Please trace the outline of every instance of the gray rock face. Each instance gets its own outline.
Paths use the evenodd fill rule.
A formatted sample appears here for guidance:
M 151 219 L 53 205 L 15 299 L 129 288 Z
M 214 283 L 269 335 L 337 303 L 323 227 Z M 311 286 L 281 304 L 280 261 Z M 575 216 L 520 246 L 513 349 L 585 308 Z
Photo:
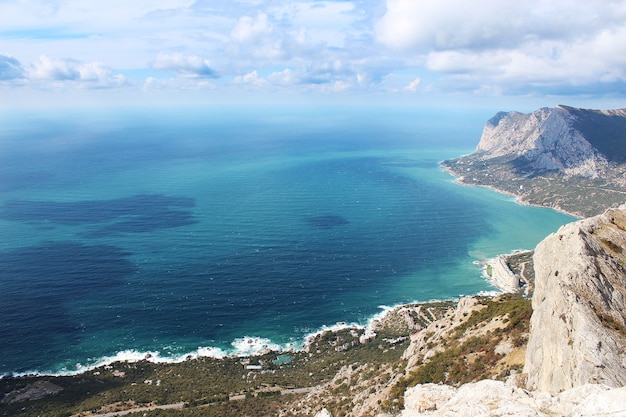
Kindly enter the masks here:
M 607 210 L 604 214 L 565 225 L 538 245 L 534 257 L 536 286 L 532 301 L 533 305 L 533 314 L 524 370 L 528 375 L 527 388 L 556 393 L 589 383 L 601 383 L 615 388 L 626 385 L 626 230 L 626 204 L 617 209 Z
M 540 392 L 528 392 L 522 389 L 499 381 L 484 380 L 474 383 L 469 383 L 457 388 L 444 385 L 429 384 L 421 385 L 408 389 L 405 394 L 405 409 L 399 417 L 417 417 L 421 416 L 442 417 L 498 417 L 502 416 L 519 417 L 538 417 L 571 416 L 587 417 L 612 416 L 626 416 L 626 387 L 618 388 L 610 388 L 603 385 L 586 385 L 569 390 L 557 395 Z
M 529 114 L 524 114 L 516 112 L 500 112 L 486 123 L 481 139 L 475 152 L 483 159 L 491 159 L 501 157 L 505 157 L 509 159 L 517 159 L 518 163 L 532 170 L 549 171 L 558 171 L 570 176 L 575 175 L 592 178 L 596 178 L 604 172 L 608 165 L 607 159 L 599 152 L 591 144 L 578 128 L 577 119 L 568 108 L 559 106 L 555 108 L 543 108 Z

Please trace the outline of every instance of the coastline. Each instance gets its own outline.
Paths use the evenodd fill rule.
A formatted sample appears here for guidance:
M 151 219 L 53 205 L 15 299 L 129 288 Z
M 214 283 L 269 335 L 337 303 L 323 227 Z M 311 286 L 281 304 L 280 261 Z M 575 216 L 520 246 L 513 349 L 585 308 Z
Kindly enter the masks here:
M 128 349 L 117 352 L 109 356 L 104 356 L 87 365 L 77 364 L 77 370 L 62 370 L 57 372 L 32 370 L 21 372 L 10 372 L 0 375 L 0 379 L 7 378 L 40 377 L 68 377 L 80 375 L 104 367 L 108 367 L 120 363 L 134 363 L 145 361 L 155 364 L 177 364 L 203 358 L 221 359 L 230 358 L 251 358 L 265 355 L 269 353 L 294 353 L 306 351 L 317 338 L 327 332 L 337 333 L 349 329 L 360 330 L 366 332 L 372 332 L 377 323 L 384 321 L 388 314 L 392 313 L 397 309 L 436 302 L 457 301 L 458 299 L 432 300 L 424 302 L 415 302 L 390 306 L 379 306 L 381 311 L 368 318 L 364 324 L 353 322 L 339 322 L 332 325 L 323 325 L 318 329 L 307 334 L 299 341 L 281 345 L 277 344 L 266 338 L 253 336 L 245 336 L 236 339 L 231 342 L 232 349 L 225 350 L 217 347 L 207 346 L 202 346 L 192 351 L 171 356 L 165 356 L 159 351 L 141 351 L 134 349 Z
M 364 324 L 353 322 L 339 322 L 332 325 L 325 325 L 303 337 L 300 341 L 281 346 L 266 338 L 246 336 L 236 339 L 231 344 L 234 348 L 228 351 L 215 347 L 199 347 L 193 351 L 169 357 L 163 355 L 158 351 L 141 351 L 130 349 L 117 352 L 113 355 L 100 358 L 89 365 L 78 364 L 79 368 L 75 370 L 66 370 L 58 372 L 32 370 L 23 372 L 10 372 L 0 376 L 0 380 L 4 378 L 61 377 L 72 377 L 82 375 L 101 368 L 114 367 L 118 364 L 132 364 L 144 361 L 154 364 L 179 364 L 205 358 L 220 360 L 238 358 L 254 358 L 273 353 L 284 354 L 307 352 L 320 336 L 328 332 L 336 334 L 346 330 L 356 330 L 361 332 L 365 335 L 376 336 L 376 329 L 400 309 L 417 308 L 435 303 L 456 303 L 463 297 L 472 296 L 495 297 L 506 292 L 500 289 L 497 291 L 481 291 L 475 294 L 465 294 L 451 299 L 404 303 L 391 306 L 379 306 L 381 311 L 368 318 Z M 247 349 L 240 348 L 247 345 Z
M 506 264 L 506 259 L 509 257 L 532 252 L 532 250 L 516 249 L 511 252 L 497 255 L 498 256 L 482 261 L 474 261 L 474 263 L 481 266 L 482 272 L 482 277 L 488 282 L 495 287 L 502 293 L 514 294 L 523 292 L 524 287 L 520 282 L 526 282 L 528 284 L 526 279 L 515 274 Z
M 485 184 L 477 184 L 469 183 L 464 181 L 464 176 L 457 173 L 451 168 L 443 164 L 444 161 L 440 161 L 439 164 L 440 168 L 445 172 L 454 177 L 453 182 L 465 186 L 486 188 L 506 196 L 514 197 L 517 204 L 526 206 L 551 209 L 556 211 L 573 217 L 577 219 L 584 218 L 578 214 L 570 212 L 558 207 L 552 207 L 528 202 L 521 196 L 505 190 L 500 189 L 491 185 Z

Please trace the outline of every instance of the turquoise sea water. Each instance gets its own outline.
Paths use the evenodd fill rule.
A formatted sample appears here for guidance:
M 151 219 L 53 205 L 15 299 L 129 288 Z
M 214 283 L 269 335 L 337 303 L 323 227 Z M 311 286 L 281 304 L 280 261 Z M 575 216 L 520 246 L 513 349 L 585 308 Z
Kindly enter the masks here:
M 516 249 L 532 249 L 542 238 L 573 218 L 550 210 L 518 205 L 510 198 L 486 189 L 457 185 L 437 162 L 472 151 L 480 136 L 484 115 L 452 115 L 435 111 L 387 109 L 230 109 L 222 110 L 137 110 L 122 112 L 86 112 L 3 116 L 0 126 L 0 372 L 70 372 L 115 359 L 144 357 L 147 352 L 160 360 L 178 360 L 188 355 L 249 353 L 266 345 L 273 347 L 299 347 L 307 335 L 338 322 L 365 323 L 385 306 L 453 297 L 492 289 L 473 262 Z

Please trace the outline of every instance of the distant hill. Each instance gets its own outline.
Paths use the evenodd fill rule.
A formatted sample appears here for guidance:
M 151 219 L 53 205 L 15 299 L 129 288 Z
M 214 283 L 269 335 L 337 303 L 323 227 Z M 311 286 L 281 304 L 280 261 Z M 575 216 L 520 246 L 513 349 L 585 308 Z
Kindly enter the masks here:
M 459 181 L 466 184 L 488 186 L 519 197 L 522 202 L 555 208 L 583 217 L 599 214 L 607 208 L 626 202 L 626 109 L 608 110 L 589 110 L 560 105 L 554 108 L 543 108 L 528 114 L 516 112 L 499 112 L 486 123 L 479 143 L 474 153 L 441 163 L 447 170 L 459 177 Z

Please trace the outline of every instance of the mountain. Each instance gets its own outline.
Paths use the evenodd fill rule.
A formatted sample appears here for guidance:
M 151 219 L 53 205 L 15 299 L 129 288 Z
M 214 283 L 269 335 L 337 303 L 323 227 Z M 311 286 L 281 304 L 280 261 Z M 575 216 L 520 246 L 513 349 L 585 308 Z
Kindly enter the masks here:
M 519 197 L 522 202 L 555 208 L 582 217 L 599 214 L 609 207 L 616 206 L 626 201 L 626 109 L 608 110 L 587 110 L 560 105 L 554 108 L 542 108 L 528 114 L 516 112 L 500 112 L 486 122 L 480 141 L 474 153 L 452 160 L 445 161 L 441 164 L 453 174 L 460 177 L 459 181 L 466 184 L 488 186 Z

